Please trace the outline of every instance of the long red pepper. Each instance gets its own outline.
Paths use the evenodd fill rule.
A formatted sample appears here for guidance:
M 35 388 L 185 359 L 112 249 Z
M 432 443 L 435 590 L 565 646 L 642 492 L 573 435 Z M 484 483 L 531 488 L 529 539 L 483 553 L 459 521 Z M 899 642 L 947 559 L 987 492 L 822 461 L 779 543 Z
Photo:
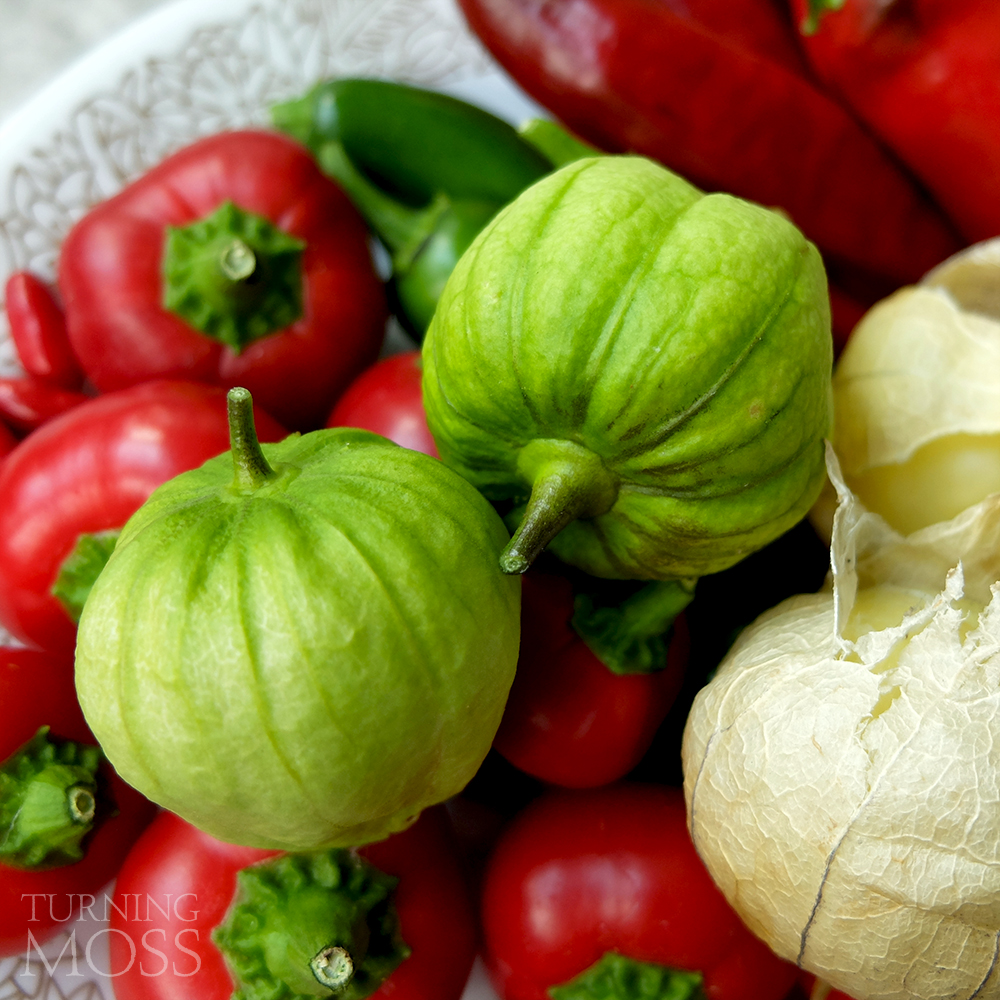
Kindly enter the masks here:
M 14 344 L 25 371 L 34 378 L 66 390 L 78 390 L 83 382 L 83 375 L 70 346 L 63 311 L 50 289 L 40 278 L 26 271 L 20 271 L 10 275 L 5 287 L 5 307 Z
M 920 177 L 971 243 L 1000 234 L 1000 4 L 991 0 L 846 0 L 841 9 L 821 14 L 815 33 L 802 36 L 813 69 L 894 151 Z M 790 0 L 793 12 L 803 25 L 810 20 L 809 0 Z M 813 10 L 828 5 L 822 0 L 811 0 Z
M 912 282 L 958 247 L 958 241 L 944 217 L 900 167 L 840 105 L 757 41 L 737 43 L 734 29 L 724 32 L 709 0 L 684 5 L 659 0 L 459 0 L 470 25 L 515 80 L 575 132 L 607 151 L 632 151 L 651 156 L 707 189 L 723 190 L 784 210 L 824 252 L 832 268 L 844 262 L 895 283 Z M 730 24 L 740 24 L 744 7 L 758 20 L 771 10 L 776 23 L 783 23 L 778 12 L 763 0 L 735 0 L 729 6 Z M 705 24 L 698 18 L 703 3 Z
M 8 427 L 22 435 L 36 429 L 50 419 L 88 400 L 88 396 L 83 393 L 67 390 L 30 376 L 0 379 L 0 418 Z

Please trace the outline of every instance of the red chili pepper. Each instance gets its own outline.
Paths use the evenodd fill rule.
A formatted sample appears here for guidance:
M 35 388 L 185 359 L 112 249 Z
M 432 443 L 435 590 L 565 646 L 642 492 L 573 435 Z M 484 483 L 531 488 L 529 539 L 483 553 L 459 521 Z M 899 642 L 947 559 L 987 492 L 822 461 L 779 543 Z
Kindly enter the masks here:
M 842 262 L 896 284 L 913 282 L 960 246 L 947 221 L 896 163 L 839 104 L 756 42 L 734 41 L 739 29 L 720 30 L 717 16 L 704 15 L 698 2 L 682 5 L 654 0 L 459 0 L 471 27 L 519 84 L 581 137 L 611 152 L 632 151 L 655 158 L 706 189 L 724 191 L 784 210 L 838 269 Z M 742 0 L 728 9 L 732 25 L 741 24 L 744 9 L 756 20 L 771 9 L 759 0 Z
M 87 401 L 90 397 L 78 392 L 67 390 L 33 377 L 25 377 L 0 379 L 0 419 L 13 430 L 25 434 L 36 429 L 49 420 Z
M 683 616 L 677 617 L 660 670 L 623 674 L 612 672 L 573 627 L 574 597 L 571 581 L 558 576 L 533 572 L 522 577 L 521 649 L 517 672 L 494 743 L 495 749 L 517 768 L 544 781 L 571 788 L 593 787 L 618 780 L 639 763 L 681 688 L 690 642 Z
M 363 372 L 351 385 L 336 404 L 326 423 L 326 427 L 347 426 L 369 430 L 401 445 L 437 458 L 438 454 L 433 438 L 428 428 L 423 404 L 421 387 L 422 369 L 419 349 L 387 357 Z
M 29 870 L 0 862 L 0 956 L 31 953 L 31 938 L 40 945 L 60 929 L 60 924 L 71 919 L 82 905 L 83 894 L 95 894 L 114 876 L 128 851 L 155 814 L 155 806 L 121 780 L 105 761 L 97 774 L 108 784 L 97 789 L 97 824 L 82 842 L 83 859 L 41 870 Z M 74 691 L 72 654 L 60 655 L 10 647 L 0 649 L 0 767 L 47 725 L 50 736 L 92 747 L 98 745 L 85 722 Z M 7 843 L 12 831 L 4 829 L 0 841 Z M 10 786 L 3 783 L 4 798 L 12 792 Z
M 321 426 L 336 398 L 360 371 L 375 360 L 382 340 L 387 309 L 381 283 L 373 269 L 365 224 L 342 190 L 320 172 L 308 150 L 284 136 L 261 131 L 220 133 L 186 147 L 86 215 L 67 235 L 59 259 L 59 284 L 65 304 L 69 338 L 88 378 L 104 393 L 153 378 L 183 378 L 226 386 L 240 385 L 288 427 L 304 431 Z
M 801 41 L 818 76 L 853 109 L 924 183 L 971 243 L 1000 234 L 1000 5 L 991 0 L 846 0 L 841 9 L 821 14 L 815 34 L 804 33 Z M 827 5 L 821 0 L 791 0 L 791 8 L 805 29 L 811 11 Z
M 46 424 L 23 440 L 0 466 L 0 622 L 18 639 L 41 648 L 70 651 L 75 641 L 75 623 L 52 591 L 62 571 L 68 603 L 82 606 L 83 597 L 74 595 L 82 586 L 84 595 L 98 568 L 88 567 L 88 559 L 101 559 L 102 548 L 158 485 L 224 451 L 230 446 L 225 389 L 194 383 L 156 381 L 92 398 Z M 284 438 L 285 430 L 261 410 L 255 410 L 257 432 L 263 442 Z M 74 564 L 66 563 L 75 550 L 78 557 Z
M 624 784 L 580 791 L 554 790 L 533 801 L 504 829 L 486 866 L 482 895 L 482 914 L 486 964 L 503 1000 L 546 1000 L 616 993 L 547 992 L 560 984 L 567 984 L 611 954 L 642 963 L 699 974 L 707 1000 L 779 1000 L 789 992 L 798 976 L 795 966 L 781 960 L 747 930 L 710 879 L 689 838 L 681 790 L 660 786 Z M 698 995 L 679 991 L 678 997 Z
M 83 382 L 83 374 L 70 347 L 63 312 L 47 285 L 30 272 L 22 271 L 11 275 L 5 287 L 5 305 L 12 337 L 20 360 L 27 373 L 42 381 L 67 390 L 78 390 Z
M 117 1000 L 231 1000 L 235 982 L 221 950 L 213 940 L 213 932 L 224 921 L 236 895 L 238 872 L 283 856 L 279 853 L 226 844 L 202 833 L 173 814 L 162 813 L 128 856 L 115 885 L 114 907 L 110 908 L 110 959 Z M 444 809 L 439 807 L 425 811 L 415 825 L 403 832 L 356 852 L 382 873 L 399 879 L 391 897 L 399 920 L 399 932 L 410 953 L 371 996 L 396 1000 L 458 1000 L 465 986 L 476 952 L 475 914 Z M 273 940 L 288 932 L 279 910 L 265 928 L 273 936 L 268 955 L 282 959 Z

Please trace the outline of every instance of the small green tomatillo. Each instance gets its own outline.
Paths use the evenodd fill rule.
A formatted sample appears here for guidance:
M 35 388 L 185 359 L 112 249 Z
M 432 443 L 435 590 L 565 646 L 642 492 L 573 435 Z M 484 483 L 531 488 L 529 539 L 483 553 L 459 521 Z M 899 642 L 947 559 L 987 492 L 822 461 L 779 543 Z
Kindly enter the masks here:
M 519 584 L 497 570 L 496 559 L 509 537 L 499 517 L 475 489 L 439 462 L 365 431 L 343 428 L 322 430 L 260 447 L 254 431 L 248 391 L 230 391 L 231 451 L 162 485 L 128 522 L 84 606 L 77 642 L 77 689 L 88 722 L 120 776 L 152 799 L 217 838 L 239 844 L 296 851 L 371 843 L 407 826 L 426 807 L 457 793 L 471 778 L 491 746 L 513 677 L 519 641 Z
M 424 344 L 424 397 L 430 429 L 443 459 L 494 501 L 513 501 L 515 533 L 500 562 L 506 573 L 522 573 L 547 545 L 557 557 L 597 577 L 687 580 L 724 569 L 779 536 L 806 515 L 825 477 L 823 440 L 831 425 L 832 344 L 826 279 L 818 251 L 779 213 L 725 194 L 704 194 L 676 175 L 642 157 L 610 156 L 575 160 L 527 189 L 483 230 L 452 272 Z

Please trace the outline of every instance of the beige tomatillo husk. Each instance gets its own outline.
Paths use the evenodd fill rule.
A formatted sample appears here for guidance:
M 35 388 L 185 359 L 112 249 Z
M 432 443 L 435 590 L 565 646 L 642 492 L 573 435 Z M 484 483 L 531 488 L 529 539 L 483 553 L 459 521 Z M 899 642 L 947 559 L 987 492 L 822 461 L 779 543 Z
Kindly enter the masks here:
M 837 364 L 833 379 L 835 422 L 833 441 L 847 482 L 853 486 L 859 477 L 875 469 L 907 463 L 922 446 L 957 435 L 1000 435 L 1000 237 L 966 249 L 930 272 L 918 286 L 905 287 L 874 306 L 855 328 Z M 821 536 L 828 542 L 837 495 L 829 482 L 810 516 Z
M 833 529 L 829 585 L 820 593 L 793 597 L 763 615 L 741 635 L 710 683 L 697 696 L 688 720 L 682 748 L 690 829 L 695 845 L 716 882 L 747 925 L 778 953 L 860 1000 L 933 1000 L 1000 997 L 1000 598 L 995 562 L 976 553 L 980 543 L 995 548 L 1000 499 L 994 496 L 949 524 L 903 538 L 848 491 L 831 449 L 827 468 L 840 498 Z M 902 595 L 901 612 L 884 627 L 857 630 L 858 608 Z

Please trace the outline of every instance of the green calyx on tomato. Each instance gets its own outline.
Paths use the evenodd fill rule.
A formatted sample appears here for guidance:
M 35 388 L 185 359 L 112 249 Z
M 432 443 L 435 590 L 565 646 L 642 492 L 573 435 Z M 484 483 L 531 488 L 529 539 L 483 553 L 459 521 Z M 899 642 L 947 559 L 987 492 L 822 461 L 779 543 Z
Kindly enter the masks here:
M 42 726 L 34 737 L 0 765 L 0 862 L 11 867 L 36 871 L 78 862 L 84 855 L 82 841 L 93 828 L 98 802 L 98 769 L 102 756 L 100 748 L 70 741 L 53 740 L 48 735 L 48 727 Z
M 360 429 L 329 428 L 259 446 L 252 424 L 249 392 L 230 390 L 231 450 L 163 484 L 131 518 L 83 607 L 76 645 L 76 687 L 88 723 L 119 775 L 150 798 L 220 840 L 262 848 L 303 851 L 371 844 L 409 826 L 423 809 L 457 794 L 473 776 L 491 747 L 512 681 L 518 652 L 520 583 L 497 570 L 496 559 L 509 536 L 498 514 L 470 484 L 436 460 Z
M 163 307 L 208 336 L 228 346 L 237 354 L 253 341 L 287 327 L 303 315 L 301 257 L 305 242 L 283 231 L 262 216 L 241 209 L 229 200 L 208 216 L 183 227 L 167 227 L 163 263 Z
M 505 572 L 522 573 L 542 549 L 596 577 L 655 580 L 694 578 L 725 569 L 793 527 L 811 507 L 825 477 L 823 442 L 832 422 L 831 386 L 832 344 L 827 284 L 818 250 L 781 214 L 725 194 L 705 194 L 653 162 L 633 155 L 578 159 L 534 184 L 498 214 L 462 256 L 445 289 L 423 346 L 426 417 L 442 459 L 494 501 L 512 501 L 522 519 L 500 563 Z
M 81 534 L 69 556 L 62 563 L 50 593 L 57 598 L 73 621 L 78 623 L 85 602 L 99 573 L 103 568 L 115 547 L 120 531 L 110 530 L 98 532 Z
M 312 854 L 289 854 L 242 869 L 237 876 L 237 897 L 225 920 L 213 933 L 213 940 L 223 953 L 237 984 L 235 1000 L 296 1000 L 333 995 L 344 1000 L 360 1000 L 374 993 L 410 952 L 402 940 L 392 894 L 398 881 L 346 849 L 336 849 Z
M 819 27 L 823 14 L 828 11 L 835 11 L 841 9 L 844 5 L 845 0 L 806 0 L 806 13 L 800 26 L 801 32 L 805 35 L 815 34 Z
M 673 969 L 653 963 L 641 962 L 615 952 L 606 952 L 600 960 L 567 983 L 549 988 L 548 993 L 555 1000 L 705 1000 L 701 974 Z
M 652 672 L 664 668 L 667 663 L 668 635 L 675 619 L 694 598 L 695 580 L 655 581 L 637 587 L 633 584 L 624 584 L 630 592 L 621 596 L 622 581 L 595 581 L 588 589 L 577 591 L 574 598 L 574 612 L 571 622 L 573 628 L 599 660 L 614 673 L 621 675 Z

